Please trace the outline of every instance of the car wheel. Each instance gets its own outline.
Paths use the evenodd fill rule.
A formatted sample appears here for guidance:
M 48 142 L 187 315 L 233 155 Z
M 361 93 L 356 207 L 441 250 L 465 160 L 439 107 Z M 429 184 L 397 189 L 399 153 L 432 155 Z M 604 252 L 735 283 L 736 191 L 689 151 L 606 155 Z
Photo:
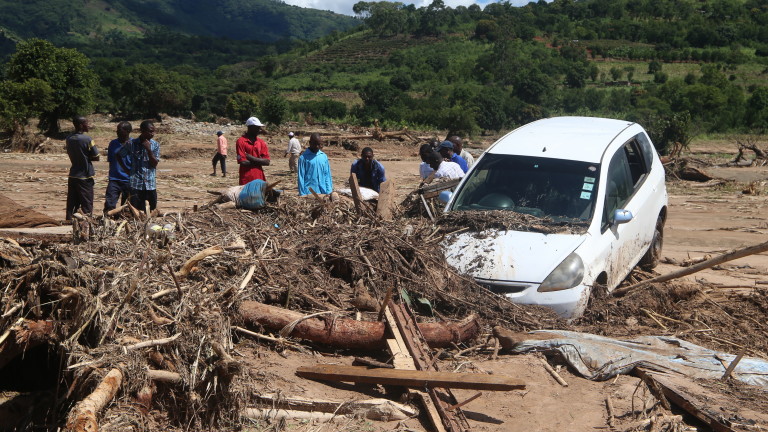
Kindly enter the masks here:
M 639 266 L 645 270 L 652 270 L 659 264 L 660 260 L 663 243 L 663 234 L 664 220 L 660 215 L 657 220 L 653 238 L 650 247 L 640 261 Z

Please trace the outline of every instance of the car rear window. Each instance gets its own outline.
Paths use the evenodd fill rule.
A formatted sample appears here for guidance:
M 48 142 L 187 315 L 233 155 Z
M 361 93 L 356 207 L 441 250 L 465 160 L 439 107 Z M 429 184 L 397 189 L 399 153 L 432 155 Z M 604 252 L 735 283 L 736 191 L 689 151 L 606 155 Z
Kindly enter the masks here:
M 589 221 L 593 213 L 599 177 L 599 164 L 557 159 L 510 155 L 486 154 L 471 171 L 457 195 L 451 210 L 508 210 L 540 217 L 549 217 L 556 221 L 569 220 Z

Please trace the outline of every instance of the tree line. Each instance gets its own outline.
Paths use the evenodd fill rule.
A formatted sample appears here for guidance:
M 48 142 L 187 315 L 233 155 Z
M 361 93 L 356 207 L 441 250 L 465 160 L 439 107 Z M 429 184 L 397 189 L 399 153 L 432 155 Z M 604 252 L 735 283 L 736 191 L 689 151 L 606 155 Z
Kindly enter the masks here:
M 143 39 L 114 37 L 99 46 L 58 47 L 44 40 L 32 39 L 22 42 L 4 66 L 0 92 L 0 121 L 7 130 L 16 130 L 32 117 L 40 117 L 40 126 L 52 134 L 57 124 L 54 120 L 85 112 L 107 112 L 126 117 L 150 117 L 165 113 L 211 120 L 223 115 L 239 121 L 257 112 L 269 122 L 277 124 L 309 112 L 317 119 L 367 125 L 378 119 L 386 128 L 407 126 L 448 129 L 463 136 L 510 128 L 550 115 L 589 115 L 622 118 L 643 123 L 661 149 L 674 141 L 687 142 L 692 132 L 761 131 L 768 127 L 768 87 L 762 84 L 768 69 L 768 5 L 756 0 L 658 1 L 559 0 L 514 7 L 506 3 L 450 8 L 437 0 L 422 8 L 395 2 L 359 2 L 353 7 L 364 26 L 309 41 L 288 41 L 272 44 L 183 36 L 167 31 L 155 31 Z M 360 103 L 312 95 L 330 90 L 354 93 Z M 670 74 L 671 65 L 683 61 L 695 66 L 684 75 Z M 747 65 L 754 75 L 751 84 L 739 74 Z M 597 61 L 618 65 L 601 71 Z M 309 98 L 287 97 L 304 91 Z M 634 65 L 619 67 L 618 59 Z

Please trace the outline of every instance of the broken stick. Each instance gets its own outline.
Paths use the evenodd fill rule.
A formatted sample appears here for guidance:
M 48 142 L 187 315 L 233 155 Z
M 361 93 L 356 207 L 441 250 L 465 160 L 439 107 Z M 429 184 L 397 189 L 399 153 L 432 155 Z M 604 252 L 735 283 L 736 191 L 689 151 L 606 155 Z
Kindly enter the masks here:
M 207 257 L 224 252 L 224 249 L 220 246 L 216 245 L 205 249 L 199 252 L 192 257 L 183 265 L 179 271 L 175 273 L 175 276 L 180 279 L 186 278 L 195 266 L 201 261 Z
M 634 289 L 643 286 L 653 283 L 658 283 L 667 281 L 689 275 L 725 262 L 768 251 L 768 242 L 733 251 L 717 256 L 684 269 L 679 270 L 663 275 L 659 276 L 625 287 L 615 289 L 612 293 L 615 296 L 622 296 Z

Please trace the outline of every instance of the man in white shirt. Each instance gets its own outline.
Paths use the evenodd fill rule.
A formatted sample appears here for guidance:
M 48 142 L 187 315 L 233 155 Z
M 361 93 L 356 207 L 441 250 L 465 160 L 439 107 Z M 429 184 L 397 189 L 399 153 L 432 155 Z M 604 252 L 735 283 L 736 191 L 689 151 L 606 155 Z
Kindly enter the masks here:
M 299 141 L 295 136 L 293 132 L 288 132 L 289 139 L 289 143 L 286 151 L 285 152 L 285 156 L 288 156 L 290 154 L 289 164 L 289 168 L 291 173 L 295 173 L 297 170 L 297 162 L 302 150 L 301 145 Z

